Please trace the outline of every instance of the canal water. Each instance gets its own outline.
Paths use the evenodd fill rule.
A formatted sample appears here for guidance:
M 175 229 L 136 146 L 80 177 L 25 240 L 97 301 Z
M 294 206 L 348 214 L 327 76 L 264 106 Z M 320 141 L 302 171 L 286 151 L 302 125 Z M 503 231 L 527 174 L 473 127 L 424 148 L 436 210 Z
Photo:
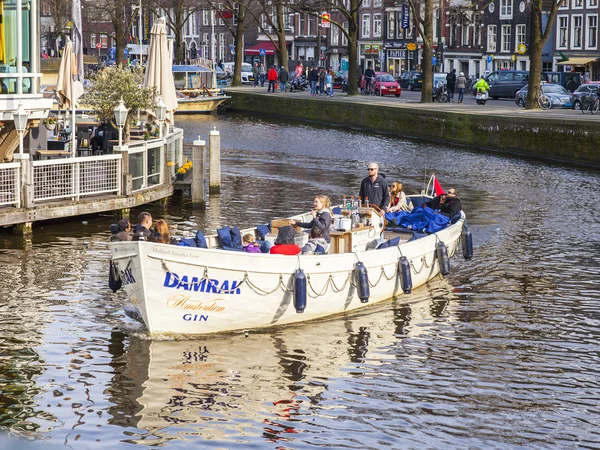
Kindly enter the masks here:
M 466 449 L 600 448 L 600 312 L 600 220 L 597 215 L 599 172 L 352 130 L 230 114 L 221 116 L 177 118 L 190 141 L 216 127 L 221 132 L 223 187 L 221 195 L 211 197 L 208 211 L 194 210 L 185 197 L 163 208 L 149 208 L 156 219 L 162 217 L 182 231 L 200 228 L 207 232 L 224 225 L 248 226 L 309 209 L 315 193 L 326 193 L 335 201 L 357 192 L 369 161 L 378 161 L 388 180 L 402 180 L 408 193 L 417 193 L 434 171 L 444 188 L 458 188 L 475 241 L 475 258 L 470 263 L 455 257 L 451 274 L 405 296 L 351 315 L 264 332 L 182 340 L 173 339 L 151 340 L 130 313 L 122 292 L 113 296 L 107 285 L 109 215 L 36 225 L 31 242 L 3 232 L 0 239 L 0 448 L 24 448 L 43 442 L 44 448 L 249 448 L 297 449 L 320 448 Z

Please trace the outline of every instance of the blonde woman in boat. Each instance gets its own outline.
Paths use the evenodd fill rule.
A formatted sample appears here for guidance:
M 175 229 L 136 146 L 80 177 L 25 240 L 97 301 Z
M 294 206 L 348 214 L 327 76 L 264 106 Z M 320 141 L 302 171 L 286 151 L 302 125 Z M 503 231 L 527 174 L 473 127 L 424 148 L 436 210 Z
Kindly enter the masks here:
M 311 213 L 313 220 L 309 222 L 298 222 L 292 219 L 290 221 L 290 225 L 293 225 L 309 229 L 316 227 L 320 228 L 322 232 L 322 237 L 326 242 L 328 247 L 330 243 L 330 229 L 333 215 L 330 209 L 331 205 L 329 197 L 321 194 L 315 196 L 313 204 L 314 207 L 311 211 Z M 325 248 L 325 253 L 329 249 Z
M 407 204 L 406 200 L 406 196 L 403 190 L 403 184 L 398 181 L 394 181 L 391 186 L 390 191 L 390 204 L 386 211 L 386 212 L 407 211 L 412 211 L 414 207 L 411 201 Z

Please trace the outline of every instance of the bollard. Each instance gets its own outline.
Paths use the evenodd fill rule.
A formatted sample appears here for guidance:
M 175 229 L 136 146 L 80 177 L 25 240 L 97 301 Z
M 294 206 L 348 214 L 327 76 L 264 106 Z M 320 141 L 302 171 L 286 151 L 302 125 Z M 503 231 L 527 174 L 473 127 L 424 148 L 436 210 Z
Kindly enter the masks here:
M 202 210 L 206 209 L 205 188 L 204 178 L 205 174 L 205 161 L 206 145 L 205 141 L 200 139 L 198 135 L 198 139 L 193 142 L 192 151 L 192 178 L 191 191 L 192 203 L 198 205 Z
M 221 184 L 220 149 L 220 132 L 215 129 L 210 131 L 209 142 L 209 193 L 211 194 L 220 192 Z

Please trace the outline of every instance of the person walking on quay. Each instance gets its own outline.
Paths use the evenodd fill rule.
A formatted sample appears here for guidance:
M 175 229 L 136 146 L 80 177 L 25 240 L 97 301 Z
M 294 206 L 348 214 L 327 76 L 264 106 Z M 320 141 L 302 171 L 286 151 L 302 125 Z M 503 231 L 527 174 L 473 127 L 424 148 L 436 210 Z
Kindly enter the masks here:
M 252 70 L 254 81 L 254 87 L 257 87 L 259 83 L 260 71 L 260 67 L 259 69 L 258 63 L 254 63 Z
M 319 72 L 317 67 L 316 66 L 311 69 L 309 73 L 308 78 L 310 85 L 310 94 L 315 97 L 317 89 L 318 76 Z
M 457 77 L 456 76 L 456 69 L 452 69 L 452 71 L 447 75 L 446 80 L 446 85 L 448 92 L 448 98 L 447 102 L 454 102 L 454 92 L 455 90 Z
M 269 69 L 269 71 L 267 76 L 268 80 L 268 92 L 275 92 L 275 84 L 277 80 L 278 76 L 277 72 L 274 66 Z
M 319 71 L 318 81 L 319 83 L 319 95 L 323 95 L 325 91 L 325 83 L 326 73 L 325 68 L 321 67 Z
M 326 75 L 325 82 L 326 94 L 329 98 L 333 96 L 333 87 L 334 73 L 332 69 L 330 68 Z
M 360 198 L 369 200 L 369 204 L 378 207 L 382 210 L 385 211 L 390 202 L 390 196 L 386 180 L 379 173 L 379 164 L 372 162 L 368 166 L 368 173 L 369 175 L 362 180 L 359 193 Z
M 289 74 L 286 68 L 282 65 L 279 70 L 279 76 L 280 92 L 285 92 L 287 87 L 287 83 L 289 79 Z
M 266 69 L 263 63 L 260 66 L 260 72 L 259 78 L 260 76 L 260 81 L 261 87 L 264 87 L 265 80 L 267 75 Z
M 458 90 L 458 103 L 463 103 L 465 89 L 466 87 L 467 80 L 463 72 L 460 72 L 460 74 L 458 78 L 457 77 L 457 82 L 456 86 Z

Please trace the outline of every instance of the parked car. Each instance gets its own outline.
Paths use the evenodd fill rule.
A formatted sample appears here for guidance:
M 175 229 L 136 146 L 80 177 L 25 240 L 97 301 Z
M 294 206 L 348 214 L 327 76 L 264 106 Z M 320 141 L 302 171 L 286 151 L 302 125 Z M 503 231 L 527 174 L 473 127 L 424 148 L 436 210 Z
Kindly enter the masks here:
M 252 65 L 249 63 L 242 63 L 241 72 L 241 79 L 242 83 L 247 84 L 253 82 L 254 80 L 252 69 Z M 235 62 L 226 62 L 223 69 L 226 75 L 233 77 L 234 68 Z
M 489 86 L 490 86 L 489 95 L 492 99 L 497 99 L 501 97 L 510 98 L 515 98 L 518 91 L 528 84 L 529 71 L 501 70 L 490 73 L 485 79 Z
M 572 97 L 572 108 L 576 110 L 580 110 L 585 98 L 590 95 L 596 93 L 600 87 L 600 81 L 597 81 L 584 84 L 580 86 L 573 92 Z
M 399 98 L 401 94 L 401 88 L 399 84 L 392 75 L 386 72 L 375 72 L 375 78 L 373 88 L 376 95 L 381 96 L 390 95 L 394 95 Z M 361 89 L 364 89 L 366 83 L 364 75 L 361 78 L 360 85 Z
M 581 74 L 576 72 L 543 72 L 542 75 L 543 80 L 547 82 L 561 85 L 566 88 L 570 92 L 574 92 L 582 83 L 581 78 Z
M 417 89 L 422 89 L 422 72 L 416 71 L 404 71 L 401 75 L 397 80 L 401 88 L 406 89 L 410 91 Z
M 557 84 L 544 83 L 540 86 L 543 93 L 549 97 L 551 101 L 552 107 L 563 108 L 571 108 L 572 104 L 572 94 L 562 86 Z M 525 86 L 516 93 L 515 99 L 516 104 L 521 107 L 525 107 L 527 98 L 528 86 Z

